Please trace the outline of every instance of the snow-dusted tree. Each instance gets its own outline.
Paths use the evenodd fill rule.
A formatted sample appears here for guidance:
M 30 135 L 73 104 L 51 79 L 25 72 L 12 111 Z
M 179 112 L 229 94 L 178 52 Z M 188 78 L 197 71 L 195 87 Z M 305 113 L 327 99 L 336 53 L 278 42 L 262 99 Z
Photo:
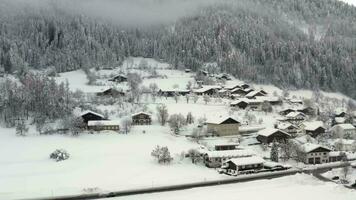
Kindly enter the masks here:
M 170 153 L 168 147 L 161 147 L 157 145 L 153 150 L 151 153 L 151 157 L 152 156 L 156 159 L 158 163 L 170 163 L 173 159 L 170 155 Z
M 204 94 L 203 99 L 205 103 L 206 104 L 211 101 L 211 99 L 209 95 L 205 95 Z
M 127 134 L 131 131 L 132 123 L 132 118 L 130 117 L 125 117 L 121 120 L 121 124 L 122 130 L 125 134 Z
M 289 140 L 286 140 L 280 143 L 280 148 L 281 158 L 285 161 L 290 159 L 292 154 L 291 144 L 290 144 Z
M 182 127 L 186 125 L 186 121 L 185 117 L 181 114 L 174 114 L 170 116 L 168 122 L 170 127 L 173 131 L 175 134 L 179 134 L 180 132 Z
M 174 99 L 177 104 L 180 98 L 180 96 L 178 92 L 175 92 L 173 96 Z
M 201 161 L 202 161 L 202 156 L 200 152 L 198 150 L 194 149 L 190 149 L 189 151 L 188 149 L 188 155 L 191 160 L 193 164 L 195 164 Z
M 264 101 L 262 104 L 262 111 L 264 111 L 266 113 L 272 112 L 273 109 L 271 104 L 267 101 Z
M 24 119 L 20 119 L 22 120 L 19 120 L 16 126 L 16 134 L 20 136 L 26 136 L 27 132 L 28 132 L 28 128 Z
M 71 156 L 70 155 L 66 150 L 62 149 L 56 149 L 55 151 L 50 154 L 50 158 L 56 160 L 58 163 L 58 161 L 62 161 L 67 159 Z
M 194 118 L 191 112 L 188 112 L 186 119 L 186 123 L 189 124 L 193 124 L 194 122 Z
M 188 104 L 190 100 L 191 96 L 190 94 L 186 94 L 185 97 L 187 105 Z
M 163 126 L 165 125 L 167 121 L 169 116 L 167 107 L 165 106 L 167 105 L 161 104 L 156 107 L 157 112 L 157 116 L 159 123 Z
M 194 103 L 197 103 L 198 99 L 199 101 L 199 96 L 195 93 L 193 93 L 192 96 Z
M 277 142 L 275 141 L 273 141 L 271 149 L 270 156 L 271 161 L 278 162 L 279 158 L 278 147 L 279 149 Z

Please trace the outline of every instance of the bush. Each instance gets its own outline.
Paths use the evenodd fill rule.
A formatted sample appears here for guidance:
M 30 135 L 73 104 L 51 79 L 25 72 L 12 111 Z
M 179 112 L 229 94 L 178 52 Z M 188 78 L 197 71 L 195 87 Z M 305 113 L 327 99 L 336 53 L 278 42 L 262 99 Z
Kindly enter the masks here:
M 173 159 L 170 155 L 170 153 L 167 147 L 161 147 L 157 145 L 153 151 L 151 152 L 151 156 L 155 157 L 159 164 L 160 163 L 170 163 Z
M 50 154 L 50 158 L 56 160 L 58 163 L 58 161 L 62 161 L 68 159 L 70 155 L 68 152 L 63 149 L 57 149 L 52 153 Z

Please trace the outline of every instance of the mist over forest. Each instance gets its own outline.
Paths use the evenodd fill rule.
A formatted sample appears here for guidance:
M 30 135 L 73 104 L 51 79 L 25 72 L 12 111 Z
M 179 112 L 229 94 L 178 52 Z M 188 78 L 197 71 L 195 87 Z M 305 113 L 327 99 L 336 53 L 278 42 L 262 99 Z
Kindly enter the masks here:
M 125 58 L 131 56 L 140 56 L 158 59 L 171 63 L 174 68 L 180 69 L 189 68 L 197 72 L 206 62 L 216 62 L 219 67 L 213 73 L 227 72 L 242 80 L 263 83 L 270 83 L 289 88 L 304 88 L 316 90 L 338 91 L 356 98 L 356 8 L 336 0 L 253 0 L 249 1 L 217 0 L 66 0 L 59 1 L 49 0 L 0 0 L 0 68 L 7 73 L 13 73 L 21 76 L 31 69 L 55 68 L 58 73 L 79 69 L 120 65 Z

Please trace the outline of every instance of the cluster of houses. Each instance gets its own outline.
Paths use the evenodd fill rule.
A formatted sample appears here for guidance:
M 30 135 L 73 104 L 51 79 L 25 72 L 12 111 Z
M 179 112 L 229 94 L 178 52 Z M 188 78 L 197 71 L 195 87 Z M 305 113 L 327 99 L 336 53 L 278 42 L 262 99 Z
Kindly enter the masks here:
M 100 131 L 107 130 L 116 131 L 120 131 L 121 121 L 119 120 L 110 120 L 106 118 L 102 115 L 93 111 L 85 111 L 80 114 L 80 118 L 81 118 L 84 124 L 84 128 L 89 130 Z M 139 112 L 131 115 L 131 119 L 132 125 L 149 125 L 152 123 L 151 114 L 144 112 Z

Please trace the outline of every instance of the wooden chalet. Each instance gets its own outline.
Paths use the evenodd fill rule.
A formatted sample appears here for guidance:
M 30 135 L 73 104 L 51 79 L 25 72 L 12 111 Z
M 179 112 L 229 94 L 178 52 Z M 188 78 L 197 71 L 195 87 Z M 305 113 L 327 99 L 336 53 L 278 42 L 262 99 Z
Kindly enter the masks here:
M 151 125 L 152 121 L 151 114 L 143 112 L 138 112 L 140 113 L 133 114 L 132 117 L 132 124 L 135 125 Z
M 297 111 L 302 113 L 306 115 L 312 116 L 315 115 L 316 111 L 314 108 L 310 107 L 303 107 L 305 108 L 297 109 Z
M 109 79 L 109 81 L 121 83 L 122 82 L 126 82 L 127 80 L 127 76 L 120 74 L 118 75 L 117 75 Z
M 329 152 L 331 152 L 332 151 L 328 148 L 321 146 L 317 144 L 307 143 L 306 143 L 301 146 L 301 149 L 304 154 L 304 163 L 309 164 L 319 164 L 331 162 L 329 160 Z
M 315 138 L 316 137 L 320 135 L 320 134 L 324 134 L 326 130 L 322 121 L 314 121 L 312 122 L 305 122 L 301 124 L 301 126 L 305 134 L 307 134 Z
M 238 172 L 240 172 L 250 170 L 259 170 L 263 169 L 264 165 L 263 165 L 265 161 L 260 157 L 258 156 L 249 156 L 251 157 L 247 157 L 235 158 L 231 159 L 223 163 L 222 168 L 222 169 L 226 169 L 229 174 L 238 174 Z
M 290 108 L 286 108 L 282 110 L 278 113 L 283 116 L 284 116 L 292 112 L 295 112 L 297 110 Z
M 240 87 L 244 89 L 250 88 L 251 87 L 247 84 L 241 84 Z
M 84 123 L 87 124 L 88 124 L 88 121 L 94 121 L 105 120 L 105 117 L 102 115 L 98 113 L 91 111 L 85 111 L 80 114 L 80 115 L 83 120 Z
M 233 95 L 245 96 L 247 93 L 246 91 L 240 88 L 235 88 L 233 89 L 229 92 Z
M 208 133 L 212 133 L 213 135 L 222 136 L 236 135 L 240 133 L 239 132 L 240 122 L 235 119 L 231 117 L 219 117 L 217 118 L 208 120 L 206 123 L 207 125 L 207 131 Z
M 223 162 L 233 158 L 250 157 L 254 155 L 255 155 L 255 153 L 251 151 L 243 149 L 238 149 L 240 150 L 235 150 L 215 151 L 207 151 L 202 153 L 204 162 L 207 167 L 216 168 L 218 168 L 222 166 Z
M 265 96 L 267 94 L 265 92 L 261 92 L 261 90 L 259 91 L 252 91 L 245 95 L 245 97 L 250 98 L 248 99 L 253 99 L 253 98 Z
M 256 139 L 263 144 L 268 144 L 273 142 L 274 141 L 280 142 L 288 140 L 290 137 L 291 139 L 291 135 L 281 130 L 272 128 L 268 128 L 270 129 L 264 129 L 259 131 L 257 136 Z
M 202 86 L 204 87 L 194 90 L 194 93 L 198 95 L 207 95 L 211 96 L 212 95 L 216 95 L 221 88 L 220 86 Z
M 287 133 L 292 136 L 295 137 L 297 136 L 297 134 L 299 131 L 300 130 L 299 127 L 293 124 L 286 122 L 288 123 L 282 123 L 278 124 L 276 128 Z

